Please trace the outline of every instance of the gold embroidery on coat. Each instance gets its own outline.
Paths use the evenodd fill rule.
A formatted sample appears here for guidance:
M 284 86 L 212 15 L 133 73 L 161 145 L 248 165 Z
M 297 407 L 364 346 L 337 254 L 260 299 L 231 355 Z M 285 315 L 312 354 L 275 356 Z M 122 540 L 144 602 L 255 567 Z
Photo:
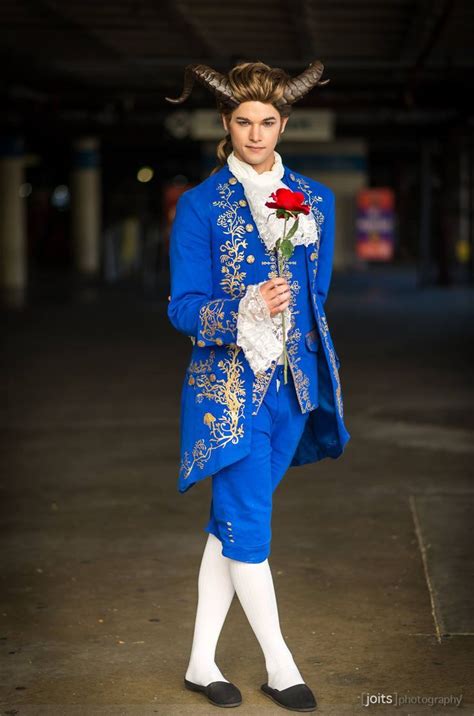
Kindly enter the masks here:
M 221 255 L 220 259 L 222 266 L 221 270 L 223 277 L 220 283 L 224 291 L 234 298 L 241 298 L 247 289 L 244 280 L 246 272 L 241 270 L 241 264 L 245 259 L 244 249 L 248 247 L 248 242 L 243 238 L 246 234 L 244 218 L 239 213 L 239 201 L 230 201 L 231 197 L 235 192 L 230 188 L 229 182 L 217 184 L 217 189 L 222 199 L 212 202 L 224 211 L 217 217 L 217 223 L 222 229 L 224 234 L 231 237 L 220 245 Z
M 311 400 L 309 394 L 309 388 L 310 382 L 309 378 L 298 365 L 302 358 L 298 354 L 298 346 L 301 340 L 301 332 L 294 322 L 292 328 L 288 333 L 287 341 L 286 345 L 289 365 L 292 373 L 298 399 L 302 412 L 309 412 L 317 407 Z M 290 308 L 292 315 L 300 312 L 296 308 L 296 296 L 302 288 L 298 281 L 291 282 L 292 273 L 287 269 L 284 274 L 290 286 L 291 291 Z
M 307 203 L 310 204 L 318 229 L 318 235 L 315 244 L 315 249 L 316 257 L 313 267 L 313 283 L 316 277 L 319 255 L 320 240 L 324 215 L 315 204 L 323 200 L 321 196 L 312 196 L 312 191 L 308 183 L 302 177 L 298 177 L 296 180 L 300 190 L 305 194 Z M 343 416 L 343 404 L 340 380 L 334 351 L 329 344 L 328 333 L 329 331 L 326 318 L 320 316 L 317 302 L 315 302 L 318 323 L 329 355 L 333 375 L 337 385 L 336 392 L 336 398 L 339 414 L 342 419 Z
M 336 392 L 336 397 L 339 414 L 342 419 L 343 416 L 343 404 L 341 387 L 339 375 L 336 362 L 334 350 L 330 347 L 328 336 L 329 329 L 328 328 L 326 316 L 321 317 L 317 308 L 318 317 L 317 317 L 321 332 L 323 336 L 328 353 L 329 353 L 332 370 L 337 385 Z
M 255 374 L 252 390 L 252 404 L 255 405 L 252 415 L 256 415 L 259 409 L 261 403 L 275 371 L 278 360 L 274 360 L 266 371 L 261 371 Z
M 196 374 L 205 372 L 211 370 L 215 357 L 215 351 L 211 349 L 208 357 L 209 358 L 197 361 L 192 359 L 187 369 L 189 373 Z
M 318 407 L 310 400 L 309 391 L 310 382 L 309 378 L 298 365 L 302 358 L 298 354 L 298 343 L 301 339 L 301 332 L 298 327 L 293 333 L 291 337 L 291 343 L 289 338 L 287 342 L 287 348 L 288 358 L 294 381 L 298 398 L 302 412 L 308 412 Z
M 199 311 L 199 317 L 201 325 L 201 335 L 209 340 L 214 340 L 217 333 L 235 332 L 237 325 L 237 312 L 230 311 L 231 318 L 223 322 L 225 317 L 224 304 L 228 299 L 214 299 L 204 304 Z
M 316 203 L 323 201 L 322 197 L 318 195 L 314 197 L 310 185 L 301 177 L 297 177 L 296 180 L 300 191 L 302 191 L 306 198 L 306 202 L 310 205 L 312 213 L 315 219 L 317 230 L 317 234 L 314 246 L 314 254 L 313 275 L 312 282 L 314 283 L 316 278 L 318 265 L 320 242 L 322 230 L 322 225 L 325 219 L 324 213 L 317 207 Z
M 299 186 L 299 190 L 303 192 L 306 197 L 306 201 L 310 206 L 313 214 L 320 234 L 320 230 L 325 218 L 323 212 L 317 207 L 317 203 L 323 201 L 322 197 L 318 195 L 314 196 L 311 188 L 309 184 L 305 181 L 303 177 L 296 178 L 296 182 Z
M 190 455 L 189 451 L 185 451 L 180 467 L 183 478 L 187 480 L 195 464 L 202 470 L 214 450 L 225 447 L 228 443 L 237 444 L 244 434 L 244 426 L 243 422 L 246 395 L 245 382 L 241 376 L 244 371 L 244 366 L 238 355 L 241 350 L 239 346 L 227 346 L 226 351 L 229 357 L 221 360 L 217 364 L 224 374 L 225 378 L 213 380 L 206 374 L 198 374 L 196 378 L 196 390 L 199 389 L 196 395 L 196 401 L 201 402 L 205 398 L 219 405 L 224 406 L 221 417 L 217 418 L 212 412 L 206 412 L 203 418 L 203 422 L 209 429 L 209 440 L 202 438 L 196 441 Z

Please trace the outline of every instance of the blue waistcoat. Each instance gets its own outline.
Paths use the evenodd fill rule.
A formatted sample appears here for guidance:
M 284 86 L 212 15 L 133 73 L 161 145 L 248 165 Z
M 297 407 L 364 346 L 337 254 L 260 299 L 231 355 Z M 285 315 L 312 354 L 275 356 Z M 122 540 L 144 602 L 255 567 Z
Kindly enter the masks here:
M 319 338 L 311 305 L 310 284 L 306 263 L 305 249 L 303 245 L 295 246 L 291 259 L 286 261 L 286 270 L 284 274 L 290 286 L 291 293 L 290 306 L 292 317 L 291 329 L 288 334 L 287 343 L 288 360 L 302 414 L 318 408 L 318 380 L 317 361 L 314 354 L 319 349 Z M 252 230 L 247 237 L 249 253 L 247 257 L 252 263 L 252 283 L 257 283 L 279 275 L 276 253 L 268 250 L 256 231 Z M 276 362 L 273 362 L 269 369 L 259 377 L 255 384 L 252 397 L 253 407 L 252 415 L 256 415 L 261 404 L 276 367 Z
M 171 291 L 167 314 L 174 327 L 191 339 L 193 346 L 181 393 L 180 452 L 178 491 L 184 492 L 197 482 L 249 454 L 252 420 L 261 405 L 277 363 L 273 361 L 267 370 L 255 375 L 237 342 L 237 320 L 239 303 L 248 286 L 278 275 L 277 257 L 267 250 L 257 231 L 241 184 L 226 165 L 197 186 L 183 193 L 178 201 L 170 239 L 170 261 Z M 315 462 L 326 457 L 338 458 L 350 437 L 343 420 L 343 402 L 339 372 L 340 362 L 334 349 L 324 310 L 331 277 L 334 248 L 335 206 L 334 192 L 326 186 L 285 167 L 283 181 L 289 188 L 303 192 L 315 218 L 318 229 L 314 244 L 296 246 L 287 264 L 286 277 L 291 289 L 290 307 L 292 322 L 287 341 L 288 358 L 301 410 L 310 413 L 305 429 L 290 466 Z

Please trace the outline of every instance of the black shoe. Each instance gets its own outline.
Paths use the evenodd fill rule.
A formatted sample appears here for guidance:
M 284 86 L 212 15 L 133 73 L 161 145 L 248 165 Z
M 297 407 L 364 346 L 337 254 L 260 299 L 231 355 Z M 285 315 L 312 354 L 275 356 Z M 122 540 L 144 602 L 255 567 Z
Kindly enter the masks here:
M 192 691 L 203 692 L 211 703 L 217 706 L 224 707 L 234 707 L 239 706 L 242 702 L 241 692 L 233 683 L 225 681 L 214 681 L 205 686 L 192 683 L 185 678 L 184 681 L 186 687 Z
M 266 683 L 261 686 L 263 692 L 279 705 L 291 710 L 300 711 L 314 711 L 317 707 L 316 700 L 310 688 L 304 683 L 294 685 L 282 690 L 272 688 Z

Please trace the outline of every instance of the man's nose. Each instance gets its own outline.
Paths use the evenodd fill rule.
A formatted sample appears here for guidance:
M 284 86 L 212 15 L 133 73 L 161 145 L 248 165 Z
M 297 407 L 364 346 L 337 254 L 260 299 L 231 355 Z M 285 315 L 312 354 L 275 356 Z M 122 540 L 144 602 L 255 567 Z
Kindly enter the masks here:
M 254 142 L 256 142 L 260 141 L 260 129 L 258 126 L 254 125 L 251 127 L 250 134 L 250 140 Z

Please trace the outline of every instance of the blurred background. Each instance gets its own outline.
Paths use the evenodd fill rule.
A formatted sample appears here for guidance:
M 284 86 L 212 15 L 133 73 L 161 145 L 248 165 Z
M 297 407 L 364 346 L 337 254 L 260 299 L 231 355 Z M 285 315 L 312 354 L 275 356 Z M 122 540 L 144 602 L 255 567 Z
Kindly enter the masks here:
M 188 102 L 176 109 L 164 101 L 164 96 L 179 96 L 185 64 L 203 62 L 223 72 L 239 60 L 259 59 L 298 75 L 312 60 L 322 59 L 329 84 L 308 94 L 296 107 L 281 147 L 287 165 L 329 184 L 336 193 L 339 213 L 335 269 L 371 271 L 378 266 L 414 266 L 419 284 L 472 283 L 473 127 L 471 104 L 474 7 L 466 0 L 400 0 L 353 2 L 241 3 L 238 8 L 207 2 L 78 2 L 2 0 L 0 4 L 2 68 L 0 134 L 2 286 L 6 292 L 24 294 L 41 288 L 42 277 L 61 276 L 73 270 L 111 285 L 135 277 L 136 288 L 158 296 L 166 281 L 168 230 L 177 196 L 186 187 L 202 180 L 215 165 L 215 145 L 223 133 L 211 94 L 198 84 Z
M 176 493 L 179 441 L 179 394 L 192 345 L 167 322 L 169 232 L 179 194 L 210 175 L 222 129 L 213 96 L 198 83 L 186 103 L 176 108 L 163 99 L 180 95 L 185 65 L 203 62 L 224 73 L 239 60 L 260 60 L 296 75 L 318 58 L 330 83 L 312 91 L 295 106 L 279 149 L 287 166 L 328 185 L 336 194 L 336 246 L 327 315 L 340 363 L 346 425 L 352 437 L 342 458 L 290 470 L 275 499 L 273 561 L 285 632 L 308 679 L 320 684 L 321 711 L 338 715 L 360 709 L 362 692 L 397 692 L 425 696 L 461 694 L 474 713 L 472 685 L 474 619 L 472 527 L 474 523 L 472 374 L 474 214 L 474 117 L 472 107 L 474 56 L 474 4 L 465 0 L 308 0 L 220 3 L 213 0 L 0 0 L 0 288 L 2 329 L 0 431 L 3 562 L 1 577 L 4 713 L 108 714 L 113 713 L 195 713 L 196 697 L 181 689 L 194 623 L 197 577 L 210 496 L 210 479 L 184 497 Z M 234 605 L 219 645 L 220 667 L 247 689 L 248 706 L 265 710 L 256 686 L 263 675 L 261 654 L 241 611 Z M 410 714 L 432 712 L 427 701 L 411 705 Z

